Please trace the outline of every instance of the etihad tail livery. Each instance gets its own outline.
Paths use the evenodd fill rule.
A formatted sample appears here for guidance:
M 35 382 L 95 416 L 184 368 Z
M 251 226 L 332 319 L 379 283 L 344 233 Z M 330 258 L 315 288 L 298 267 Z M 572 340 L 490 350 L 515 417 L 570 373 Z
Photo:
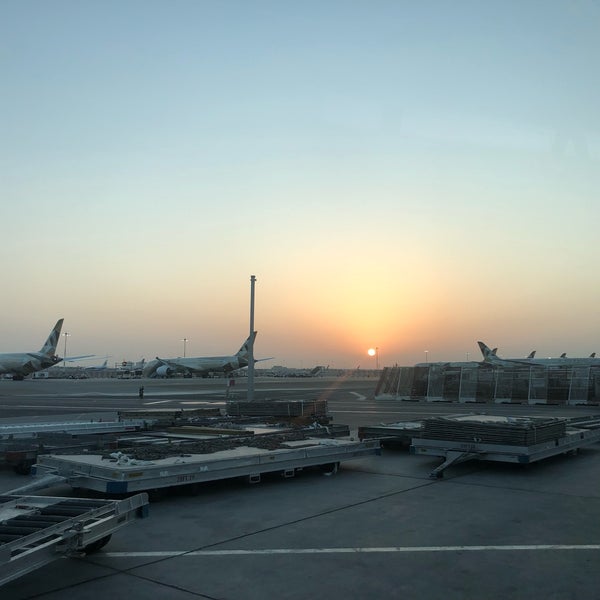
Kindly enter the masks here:
M 579 367 L 600 366 L 600 359 L 595 357 L 595 352 L 588 357 L 576 358 L 567 357 L 566 353 L 561 354 L 560 358 L 553 358 L 539 359 L 534 358 L 535 351 L 531 352 L 527 358 L 509 358 L 505 359 L 497 356 L 496 349 L 492 350 L 484 343 L 479 340 L 478 344 L 483 356 L 483 362 L 492 365 L 501 365 L 548 366 Z
M 256 330 L 252 335 L 247 338 L 237 353 L 231 356 L 217 356 L 178 358 L 163 359 L 158 357 L 146 365 L 143 372 L 144 377 L 168 377 L 178 373 L 187 376 L 196 375 L 206 377 L 211 373 L 221 372 L 228 373 L 248 366 L 249 343 L 253 342 L 257 334 Z M 254 362 L 261 360 L 270 360 L 268 359 L 255 359 Z
M 37 352 L 15 353 L 4 353 L 0 354 L 0 374 L 12 374 L 12 380 L 23 380 L 26 375 L 46 369 L 64 360 L 56 355 L 56 350 L 60 335 L 64 319 L 60 318 L 57 322 L 41 349 Z

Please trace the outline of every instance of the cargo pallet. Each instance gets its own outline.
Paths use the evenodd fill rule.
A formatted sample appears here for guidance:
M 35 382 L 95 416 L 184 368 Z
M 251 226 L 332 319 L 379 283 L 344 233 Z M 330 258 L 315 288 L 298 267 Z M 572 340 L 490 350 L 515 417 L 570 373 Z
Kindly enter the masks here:
M 326 400 L 301 400 L 295 401 L 275 400 L 255 401 L 228 401 L 226 404 L 226 413 L 230 416 L 252 416 L 298 418 L 298 417 L 321 418 L 327 418 L 328 405 Z
M 102 500 L 54 497 L 9 495 L 0 495 L 0 586 L 64 556 L 87 554 L 97 551 L 107 543 L 114 532 L 138 518 L 147 516 L 148 498 L 146 494 L 138 494 L 123 500 Z
M 251 483 L 259 483 L 262 474 L 279 473 L 286 478 L 292 477 L 304 468 L 321 467 L 326 473 L 335 473 L 340 462 L 379 453 L 380 445 L 378 441 L 357 441 L 322 438 L 309 438 L 301 440 L 284 442 L 280 448 L 272 450 L 241 445 L 235 448 L 206 454 L 187 453 L 182 445 L 180 454 L 154 460 L 133 460 L 124 454 L 114 458 L 88 454 L 74 455 L 41 455 L 33 469 L 34 476 L 51 483 L 63 481 L 74 487 L 110 494 L 120 494 L 178 486 L 199 484 L 211 481 L 242 477 Z
M 410 444 L 413 438 L 421 437 L 422 434 L 423 422 L 413 420 L 376 425 L 362 426 L 358 427 L 358 440 L 375 439 L 379 440 L 381 444 L 391 443 L 400 444 Z

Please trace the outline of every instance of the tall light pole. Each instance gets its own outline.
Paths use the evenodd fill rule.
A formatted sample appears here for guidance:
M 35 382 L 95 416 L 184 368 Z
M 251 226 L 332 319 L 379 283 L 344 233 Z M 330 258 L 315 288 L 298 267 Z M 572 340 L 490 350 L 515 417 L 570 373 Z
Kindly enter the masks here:
M 378 347 L 375 347 L 376 368 L 377 371 L 379 368 L 379 351 Z
M 70 335 L 71 334 L 67 332 L 63 332 L 64 340 L 64 355 L 63 359 L 64 365 L 64 371 L 66 375 L 66 371 L 67 365 L 66 366 L 67 351 L 67 339 Z
M 254 400 L 254 354 L 253 350 L 254 338 L 254 308 L 255 286 L 256 278 L 253 274 L 251 277 L 250 317 L 250 339 L 248 351 L 248 375 L 247 398 L 248 402 Z
M 423 351 L 425 352 L 426 364 L 428 363 L 428 350 Z
M 181 341 L 183 342 L 183 356 L 185 359 L 186 355 L 186 345 L 188 340 L 187 338 L 183 338 Z

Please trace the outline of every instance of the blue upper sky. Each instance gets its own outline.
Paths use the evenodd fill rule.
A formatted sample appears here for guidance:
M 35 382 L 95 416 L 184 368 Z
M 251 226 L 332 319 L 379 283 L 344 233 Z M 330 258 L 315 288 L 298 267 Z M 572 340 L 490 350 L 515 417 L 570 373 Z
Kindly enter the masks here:
M 257 354 L 276 356 L 277 364 L 367 365 L 366 348 L 378 346 L 381 364 L 420 362 L 427 348 L 430 361 L 476 356 L 478 338 L 508 355 L 526 354 L 535 347 L 540 355 L 586 355 L 598 349 L 600 285 L 596 277 L 600 141 L 599 91 L 600 5 L 592 0 L 567 2 L 237 1 L 6 1 L 0 4 L 2 217 L 3 317 L 0 327 L 0 351 L 37 349 L 58 317 L 64 317 L 72 352 L 106 354 L 129 359 L 181 353 L 181 338 L 188 337 L 188 355 L 232 353 L 248 334 L 249 275 L 257 275 Z

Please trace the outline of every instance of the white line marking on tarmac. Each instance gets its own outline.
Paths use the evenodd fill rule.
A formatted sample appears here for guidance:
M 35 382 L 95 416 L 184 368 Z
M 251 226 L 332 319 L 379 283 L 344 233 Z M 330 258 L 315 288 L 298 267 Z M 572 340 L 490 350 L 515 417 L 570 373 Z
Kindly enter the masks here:
M 600 551 L 600 544 L 575 545 L 565 544 L 538 544 L 536 545 L 519 545 L 455 546 L 394 547 L 369 547 L 327 548 L 280 549 L 232 550 L 206 550 L 186 552 L 182 551 L 130 552 L 105 552 L 101 556 L 117 558 L 137 557 L 141 558 L 191 556 L 275 555 L 316 554 L 372 553 L 411 553 L 466 552 L 509 551 L 565 551 L 569 550 L 590 551 Z
M 379 414 L 406 415 L 422 415 L 425 413 L 415 412 L 408 412 L 384 410 L 365 410 L 361 409 L 353 410 L 339 410 L 334 407 L 330 407 L 330 412 L 338 414 L 374 414 L 381 415 Z M 428 412 L 426 416 L 439 415 L 443 415 L 448 414 L 443 412 Z
M 153 405 L 157 404 L 166 403 L 172 402 L 172 400 L 160 400 L 162 401 L 145 402 L 144 405 Z
M 363 401 L 367 399 L 367 397 L 363 395 L 356 392 L 351 392 L 351 394 L 355 395 L 359 401 Z

